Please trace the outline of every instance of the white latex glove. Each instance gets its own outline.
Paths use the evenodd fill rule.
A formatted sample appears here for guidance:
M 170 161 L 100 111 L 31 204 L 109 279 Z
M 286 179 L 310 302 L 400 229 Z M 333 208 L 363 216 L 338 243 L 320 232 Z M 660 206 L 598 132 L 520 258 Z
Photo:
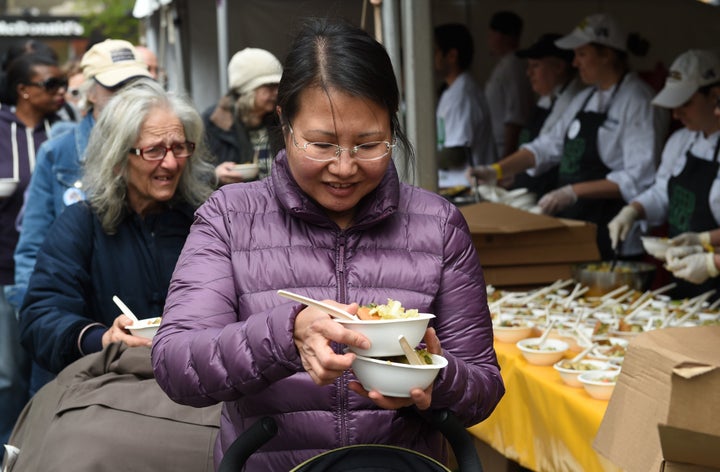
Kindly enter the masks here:
M 672 246 L 684 246 L 699 245 L 710 246 L 710 233 L 706 231 L 701 233 L 689 232 L 683 233 L 669 240 Z
M 674 260 L 683 258 L 690 255 L 705 252 L 703 246 L 699 245 L 693 245 L 689 246 L 677 246 L 668 248 L 666 252 L 666 260 L 670 262 Z
M 719 273 L 714 261 L 714 253 L 708 253 L 703 252 L 689 255 L 685 257 L 673 260 L 667 263 L 666 268 L 672 272 L 676 277 L 684 279 L 696 284 L 704 283 L 708 278 L 718 276 Z
M 563 210 L 573 204 L 577 201 L 577 197 L 570 184 L 567 185 L 546 194 L 541 198 L 538 204 L 544 214 L 553 215 Z
M 631 205 L 625 205 L 620 211 L 608 224 L 608 229 L 613 250 L 617 248 L 619 242 L 624 241 L 633 224 L 637 219 L 639 215 L 638 211 Z
M 496 169 L 490 166 L 480 166 L 476 167 L 470 167 L 466 172 L 466 176 L 471 183 L 475 179 L 477 179 L 477 184 L 484 184 L 493 186 L 497 184 L 498 179 L 498 175 Z

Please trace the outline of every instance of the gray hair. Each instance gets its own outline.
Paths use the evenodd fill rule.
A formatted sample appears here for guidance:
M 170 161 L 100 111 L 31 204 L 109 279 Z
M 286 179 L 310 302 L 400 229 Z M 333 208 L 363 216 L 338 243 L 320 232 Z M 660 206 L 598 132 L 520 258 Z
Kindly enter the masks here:
M 243 94 L 240 94 L 238 98 L 235 103 L 236 110 L 241 122 L 247 127 L 255 107 L 256 89 L 250 91 Z
M 214 168 L 209 162 L 210 156 L 204 141 L 204 128 L 201 116 L 187 99 L 164 90 L 157 82 L 149 80 L 139 80 L 116 93 L 102 112 L 91 133 L 86 152 L 83 181 L 90 203 L 100 218 L 104 230 L 109 234 L 114 234 L 127 209 L 127 168 L 129 152 L 139 137 L 144 123 L 151 112 L 159 108 L 169 109 L 176 115 L 183 127 L 187 141 L 196 142 L 196 148 L 192 157 L 188 159 L 175 194 L 173 201 L 185 202 L 196 208 L 204 202 L 213 190 L 215 182 Z

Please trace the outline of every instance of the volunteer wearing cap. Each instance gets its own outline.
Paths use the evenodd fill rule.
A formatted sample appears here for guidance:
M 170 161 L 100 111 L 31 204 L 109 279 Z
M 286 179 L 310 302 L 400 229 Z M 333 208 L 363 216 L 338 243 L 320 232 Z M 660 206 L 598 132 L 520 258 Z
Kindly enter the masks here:
M 493 14 L 489 23 L 488 40 L 488 48 L 491 55 L 497 57 L 498 61 L 491 72 L 484 89 L 491 115 L 493 134 L 498 156 L 503 157 L 508 155 L 517 150 L 519 135 L 523 125 L 527 121 L 533 101 L 532 91 L 525 71 L 526 67 L 525 61 L 516 56 L 515 52 L 518 48 L 523 28 L 523 21 L 516 13 L 509 11 L 500 11 Z
M 516 56 L 527 60 L 527 73 L 533 90 L 539 97 L 519 136 L 519 144 L 528 143 L 541 134 L 548 132 L 561 117 L 572 100 L 585 86 L 580 80 L 573 65 L 573 52 L 556 46 L 555 41 L 563 36 L 559 34 L 549 33 L 543 35 L 529 48 L 517 51 Z M 539 175 L 531 174 L 532 170 L 515 175 L 511 188 L 526 188 L 539 198 L 557 186 L 557 165 Z
M 673 63 L 664 87 L 652 102 L 656 106 L 672 109 L 673 117 L 681 122 L 684 127 L 675 132 L 668 140 L 663 151 L 661 164 L 652 186 L 636 197 L 618 213 L 608 226 L 613 247 L 624 240 L 636 220 L 644 219 L 651 228 L 668 222 L 668 234 L 677 246 L 685 242 L 710 243 L 699 238 L 695 242 L 687 232 L 702 233 L 720 226 L 720 124 L 714 114 L 716 98 L 713 88 L 720 87 L 720 59 L 714 52 L 707 50 L 689 50 L 679 56 Z M 720 288 L 714 281 L 701 285 L 692 284 L 677 279 L 678 286 L 671 295 L 677 298 L 690 297 L 713 288 Z M 692 254 L 685 248 L 669 252 L 668 269 L 681 271 L 686 268 L 686 264 L 679 264 L 675 259 Z M 713 263 L 706 267 L 715 267 Z
M 131 43 L 123 40 L 109 39 L 96 44 L 82 56 L 81 68 L 85 78 L 82 86 L 89 108 L 84 118 L 68 132 L 47 141 L 39 150 L 36 167 L 26 195 L 22 219 L 22 231 L 14 254 L 15 266 L 15 283 L 9 300 L 18 310 L 22 303 L 38 252 L 52 223 L 68 205 L 86 198 L 81 177 L 85 151 L 91 131 L 102 110 L 113 95 L 137 79 L 150 77 L 147 67 L 139 60 Z M 31 391 L 35 391 L 52 377 L 33 367 Z
M 489 165 L 497 160 L 496 150 L 493 139 L 489 108 L 483 92 L 476 83 L 469 72 L 474 52 L 473 38 L 465 25 L 457 23 L 438 25 L 434 31 L 435 44 L 434 63 L 435 69 L 442 77 L 444 89 L 441 93 L 436 112 L 439 163 L 439 187 L 467 184 L 465 172 L 469 165 Z M 458 155 L 463 159 L 443 159 L 443 156 L 454 157 Z M 451 154 L 443 151 L 459 150 L 462 152 Z
M 277 125 L 275 112 L 277 89 L 282 73 L 282 67 L 278 59 L 271 53 L 265 50 L 256 48 L 246 48 L 233 55 L 228 66 L 229 91 L 216 106 L 207 109 L 203 115 L 208 143 L 211 153 L 215 156 L 216 174 L 220 184 L 242 181 L 242 175 L 232 169 L 236 164 L 253 162 L 257 158 L 260 162 L 260 177 L 266 176 L 269 172 L 271 157 L 268 151 L 267 133 L 268 127 Z
M 614 19 L 604 14 L 596 14 L 586 18 L 568 35 L 556 41 L 558 47 L 575 50 L 574 63 L 583 82 L 592 86 L 577 95 L 553 128 L 490 168 L 477 168 L 472 171 L 480 180 L 496 180 L 533 167 L 540 173 L 559 163 L 558 189 L 548 193 L 538 203 L 543 213 L 597 223 L 597 242 L 602 258 L 609 259 L 614 255 L 606 225 L 622 207 L 624 201 L 630 201 L 652 184 L 657 158 L 668 124 L 668 114 L 651 106 L 652 89 L 634 73 L 629 71 L 627 60 L 628 51 L 643 53 L 647 46 L 638 36 L 625 34 Z M 638 236 L 635 232 L 631 243 L 622 246 L 623 256 L 641 255 L 642 249 Z

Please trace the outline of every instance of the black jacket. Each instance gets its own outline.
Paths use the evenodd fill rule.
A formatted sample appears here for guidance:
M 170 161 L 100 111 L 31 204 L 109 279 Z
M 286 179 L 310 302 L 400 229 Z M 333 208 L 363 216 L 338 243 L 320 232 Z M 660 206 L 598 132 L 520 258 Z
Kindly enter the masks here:
M 53 223 L 38 254 L 36 263 L 20 313 L 21 342 L 39 365 L 53 372 L 58 372 L 82 355 L 78 347 L 78 338 L 84 327 L 97 322 L 109 328 L 120 312 L 111 299 L 116 294 L 140 319 L 161 316 L 171 276 L 192 222 L 193 209 L 186 205 L 176 205 L 162 213 L 149 215 L 143 218 L 129 211 L 114 235 L 105 234 L 98 217 L 86 202 L 80 202 L 68 207 Z M 100 350 L 102 345 L 95 345 L 91 352 Z

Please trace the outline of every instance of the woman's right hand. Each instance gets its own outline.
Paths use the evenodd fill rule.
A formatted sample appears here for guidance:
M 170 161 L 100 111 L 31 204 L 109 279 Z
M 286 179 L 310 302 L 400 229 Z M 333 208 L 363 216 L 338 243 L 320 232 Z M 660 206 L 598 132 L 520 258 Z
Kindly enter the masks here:
M 231 161 L 227 161 L 220 164 L 216 167 L 215 171 L 218 182 L 222 185 L 232 183 L 243 182 L 242 174 L 234 170 L 234 166 L 237 165 L 236 163 Z
M 134 323 L 127 315 L 122 314 L 115 318 L 112 325 L 102 336 L 102 344 L 103 348 L 112 343 L 118 342 L 122 342 L 130 347 L 151 346 L 152 341 L 148 339 L 129 334 L 126 328 Z
M 329 314 L 317 308 L 307 307 L 300 312 L 295 319 L 294 332 L 294 338 L 303 366 L 316 384 L 321 385 L 330 384 L 346 370 L 350 368 L 355 357 L 354 353 L 337 354 L 332 350 L 331 342 L 355 346 L 367 350 L 370 346 L 369 340 L 362 335 L 345 327 L 331 318 Z M 324 300 L 324 302 L 344 309 L 353 314 L 357 312 L 358 307 L 356 303 L 344 305 L 331 300 Z

